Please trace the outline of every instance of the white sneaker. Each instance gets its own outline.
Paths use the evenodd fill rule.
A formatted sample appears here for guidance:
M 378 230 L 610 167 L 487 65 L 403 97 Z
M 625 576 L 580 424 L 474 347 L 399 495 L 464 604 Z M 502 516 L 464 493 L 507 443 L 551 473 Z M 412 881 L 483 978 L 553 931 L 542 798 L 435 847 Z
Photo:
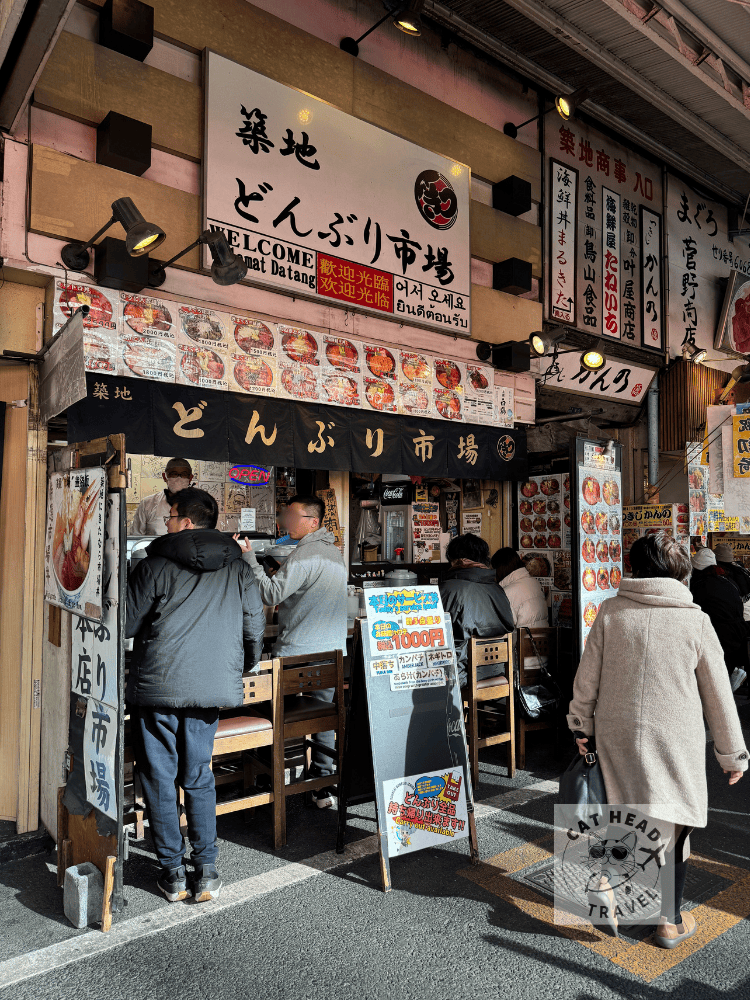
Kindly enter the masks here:
M 317 789 L 312 791 L 312 800 L 319 809 L 325 809 L 333 807 L 334 801 L 333 790 L 330 788 L 324 788 L 322 789 Z
M 738 667 L 733 672 L 730 677 L 731 689 L 735 693 L 745 680 L 747 676 L 747 672 L 743 669 Z

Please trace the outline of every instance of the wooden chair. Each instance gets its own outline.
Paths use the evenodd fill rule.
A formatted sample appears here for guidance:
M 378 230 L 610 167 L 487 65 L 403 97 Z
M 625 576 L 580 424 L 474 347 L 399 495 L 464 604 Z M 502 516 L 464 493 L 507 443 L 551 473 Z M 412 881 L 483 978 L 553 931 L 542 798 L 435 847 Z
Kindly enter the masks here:
M 528 628 L 524 627 L 517 630 L 515 645 L 518 683 L 522 686 L 538 684 L 541 678 L 541 667 L 538 662 L 538 658 L 544 659 L 546 668 L 554 678 L 558 672 L 558 627 L 535 626 Z M 553 724 L 549 721 L 528 721 L 520 710 L 516 713 L 518 737 L 518 767 L 524 770 L 525 760 L 526 732 L 552 728 Z
M 508 775 L 511 779 L 515 773 L 515 742 L 513 674 L 512 670 L 514 635 L 510 633 L 506 636 L 484 639 L 474 638 L 470 639 L 467 685 L 461 690 L 465 708 L 467 741 L 472 781 L 475 791 L 479 781 L 479 767 L 478 750 L 507 742 L 507 761 Z M 479 737 L 480 722 L 486 724 L 491 720 L 496 721 L 496 713 L 488 713 L 482 704 L 502 698 L 506 699 L 505 731 Z M 492 676 L 477 680 L 478 667 L 488 664 L 497 667 Z
M 283 797 L 308 792 L 339 783 L 343 758 L 345 709 L 344 702 L 343 653 L 339 650 L 298 656 L 281 658 L 280 689 L 282 695 L 280 712 L 283 737 L 275 744 L 272 769 L 257 753 L 251 756 L 251 769 L 255 772 L 268 773 L 272 770 L 284 779 L 285 770 L 301 763 L 304 768 L 304 779 L 285 785 Z M 308 777 L 311 753 L 314 746 L 335 761 L 335 769 L 332 774 L 321 777 Z M 312 738 L 316 735 L 334 730 L 337 748 L 331 753 Z M 329 703 L 311 696 L 310 691 L 334 688 L 333 701 Z M 284 802 L 281 820 L 281 843 L 286 845 L 286 811 Z
M 243 784 L 242 794 L 231 799 L 217 800 L 216 816 L 268 804 L 272 804 L 274 849 L 278 850 L 283 845 L 284 797 L 283 793 L 284 781 L 283 768 L 271 767 L 271 791 L 251 791 L 252 773 L 247 753 L 262 747 L 270 747 L 273 762 L 277 760 L 279 747 L 283 746 L 281 735 L 282 703 L 280 679 L 281 665 L 279 658 L 262 662 L 270 668 L 255 674 L 243 674 L 243 709 L 229 709 L 221 712 L 214 742 L 212 761 L 216 786 L 220 787 L 241 780 Z M 241 766 L 241 772 L 230 765 L 238 759 Z
M 243 674 L 243 707 L 221 711 L 214 743 L 211 763 L 217 788 L 242 781 L 244 790 L 240 796 L 217 802 L 216 815 L 272 804 L 274 849 L 278 850 L 282 845 L 282 822 L 284 814 L 284 796 L 276 791 L 284 788 L 283 767 L 280 774 L 270 767 L 271 791 L 251 792 L 252 772 L 247 759 L 247 752 L 266 746 L 271 747 L 271 761 L 276 759 L 276 745 L 281 743 L 281 721 L 280 660 L 263 661 L 263 670 L 258 674 Z M 130 735 L 130 727 L 126 724 L 126 744 L 124 750 L 126 774 L 133 782 L 133 807 L 123 818 L 124 825 L 135 824 L 137 840 L 144 837 L 144 803 L 140 801 L 134 748 Z M 180 787 L 178 794 L 181 830 L 186 834 L 187 828 L 184 812 L 184 793 Z

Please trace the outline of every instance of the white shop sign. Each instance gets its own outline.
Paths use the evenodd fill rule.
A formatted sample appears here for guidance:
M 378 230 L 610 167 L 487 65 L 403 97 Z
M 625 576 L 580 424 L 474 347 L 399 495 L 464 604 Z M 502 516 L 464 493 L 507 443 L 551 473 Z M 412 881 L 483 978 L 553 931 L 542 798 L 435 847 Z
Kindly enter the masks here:
M 590 372 L 581 367 L 579 353 L 571 353 L 559 357 L 556 365 L 545 379 L 537 383 L 538 387 L 556 388 L 562 391 L 581 393 L 587 395 L 635 405 L 641 405 L 655 373 L 655 370 L 645 368 L 617 359 L 608 359 L 603 369 L 599 372 Z M 551 367 L 551 358 L 532 360 L 532 371 L 545 372 Z
M 678 179 L 669 174 L 668 181 L 667 231 L 669 269 L 669 355 L 679 356 L 684 345 L 689 344 L 706 349 L 711 356 L 715 356 L 714 341 L 724 298 L 725 283 L 733 269 L 744 275 L 750 275 L 750 248 L 746 238 L 729 239 L 727 209 L 719 203 L 709 200 Z
M 207 55 L 207 72 L 204 218 L 206 227 L 222 228 L 232 247 L 248 261 L 248 280 L 292 294 L 306 296 L 453 333 L 470 334 L 469 168 L 370 125 L 302 92 L 283 85 L 210 51 Z

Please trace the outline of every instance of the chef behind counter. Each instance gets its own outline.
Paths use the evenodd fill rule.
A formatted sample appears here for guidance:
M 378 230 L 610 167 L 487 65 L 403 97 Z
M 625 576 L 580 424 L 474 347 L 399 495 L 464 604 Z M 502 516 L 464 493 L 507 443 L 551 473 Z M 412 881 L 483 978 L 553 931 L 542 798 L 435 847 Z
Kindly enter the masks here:
M 163 535 L 167 533 L 166 519 L 170 514 L 171 507 L 174 502 L 174 496 L 182 490 L 191 486 L 193 479 L 193 471 L 189 462 L 184 458 L 174 457 L 167 462 L 162 477 L 167 485 L 166 489 L 144 498 L 138 506 L 130 526 L 129 535 L 148 536 Z

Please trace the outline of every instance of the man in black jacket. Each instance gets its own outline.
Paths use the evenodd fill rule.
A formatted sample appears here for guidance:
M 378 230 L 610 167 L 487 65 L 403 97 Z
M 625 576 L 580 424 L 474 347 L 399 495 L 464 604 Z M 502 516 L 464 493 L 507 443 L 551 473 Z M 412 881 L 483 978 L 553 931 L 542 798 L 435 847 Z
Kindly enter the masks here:
M 746 678 L 748 666 L 748 646 L 749 628 L 743 617 L 743 605 L 739 590 L 733 581 L 717 564 L 715 553 L 710 548 L 700 548 L 691 559 L 693 570 L 690 581 L 690 589 L 694 600 L 708 616 L 720 642 L 729 674 L 732 690 L 736 691 Z
M 128 583 L 126 636 L 135 638 L 126 695 L 130 706 L 137 748 L 137 759 L 156 855 L 162 869 L 157 885 L 170 902 L 190 896 L 183 859 L 184 851 L 176 799 L 176 782 L 183 788 L 194 876 L 191 890 L 198 902 L 218 897 L 222 883 L 216 868 L 216 796 L 211 761 L 220 708 L 243 704 L 242 672 L 246 664 L 251 668 L 260 660 L 265 618 L 259 591 L 250 567 L 242 559 L 238 543 L 215 530 L 219 508 L 208 492 L 189 487 L 178 494 L 165 520 L 169 532 L 148 545 L 147 558 L 134 565 Z
M 466 684 L 467 678 L 469 640 L 473 637 L 486 638 L 504 635 L 514 628 L 512 611 L 504 591 L 496 580 L 495 572 L 490 566 L 490 552 L 488 544 L 479 535 L 465 534 L 451 540 L 447 547 L 446 555 L 452 569 L 439 588 L 444 609 L 452 619 L 459 677 L 462 686 Z M 493 675 L 497 670 L 491 664 L 478 668 L 478 679 Z

